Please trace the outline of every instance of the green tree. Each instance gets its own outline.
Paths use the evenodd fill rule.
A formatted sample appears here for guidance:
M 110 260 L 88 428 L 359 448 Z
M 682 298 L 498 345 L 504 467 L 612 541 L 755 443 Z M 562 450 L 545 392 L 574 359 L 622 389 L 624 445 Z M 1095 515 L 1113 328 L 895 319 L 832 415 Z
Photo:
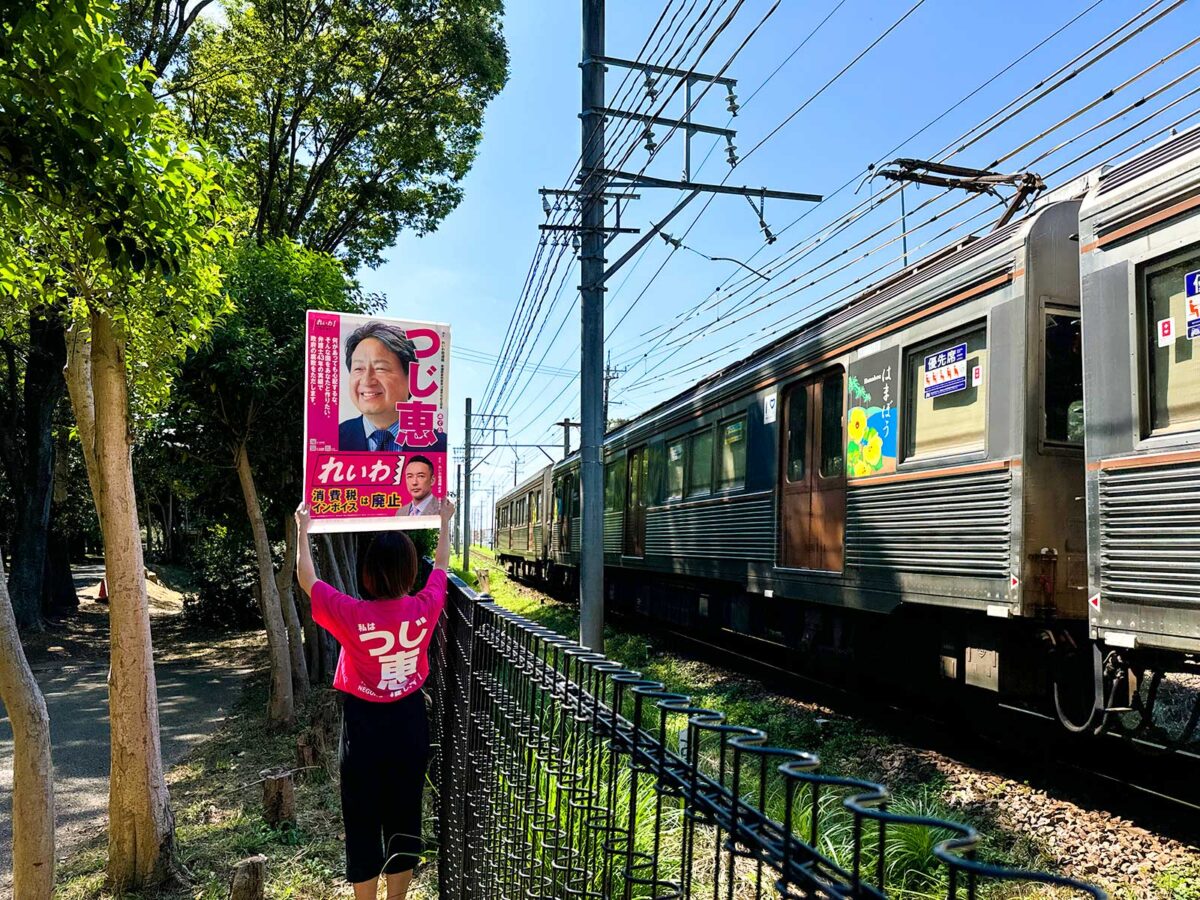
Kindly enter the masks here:
M 361 264 L 374 266 L 403 229 L 428 233 L 462 200 L 461 182 L 475 158 L 485 109 L 507 78 L 507 53 L 500 28 L 501 0 L 242 0 L 224 4 L 228 25 L 206 25 L 182 57 L 169 89 L 195 135 L 224 151 L 236 164 L 248 204 L 254 204 L 252 232 L 260 240 L 287 236 L 313 249 L 344 257 L 352 272 Z
M 507 80 L 507 53 L 500 28 L 501 0 L 244 0 L 223 4 L 227 22 L 196 24 L 166 88 L 194 134 L 225 152 L 239 174 L 242 193 L 252 214 L 251 232 L 261 244 L 283 237 L 344 260 L 350 273 L 362 264 L 375 265 L 402 229 L 430 232 L 462 199 L 461 185 L 478 148 L 485 107 Z M 353 536 L 320 536 L 323 575 L 347 591 L 355 590 L 356 553 Z M 251 442 L 242 458 L 251 477 L 243 479 L 244 494 L 264 472 L 248 462 L 262 458 Z M 272 567 L 263 540 L 256 540 L 263 591 Z M 286 432 L 299 440 L 300 419 L 292 413 Z M 324 667 L 329 655 L 317 646 L 309 654 Z M 294 484 L 285 509 L 299 492 Z
M 227 310 L 216 259 L 237 226 L 218 159 L 202 147 L 188 143 L 175 118 L 151 96 L 148 75 L 127 65 L 128 48 L 114 32 L 112 7 L 86 0 L 39 0 L 0 12 L 0 291 L 28 310 L 43 304 L 56 310 L 68 325 L 67 386 L 102 532 L 111 602 L 109 880 L 118 891 L 160 879 L 170 864 L 174 825 L 162 767 L 146 587 L 131 462 L 131 391 L 138 404 L 160 403 L 169 390 L 171 361 L 202 340 L 217 315 Z M 18 876 L 20 855 L 14 847 L 14 877 L 30 877 L 32 887 L 18 896 L 50 896 L 40 872 Z M 52 869 L 53 858 L 31 866 Z M 14 795 L 14 820 L 21 804 Z
M 258 560 L 259 598 L 271 659 L 272 682 L 268 714 L 273 725 L 286 725 L 293 719 L 293 696 L 307 689 L 308 679 L 300 620 L 293 593 L 293 568 L 295 556 L 294 504 L 301 491 L 297 464 L 301 458 L 301 417 L 307 308 L 366 313 L 373 306 L 334 258 L 282 238 L 259 245 L 251 241 L 239 246 L 228 267 L 225 284 L 236 308 L 214 331 L 210 341 L 190 354 L 177 386 L 173 418 L 189 429 L 189 443 L 211 463 L 236 473 Z M 272 545 L 284 540 L 281 565 L 276 569 Z

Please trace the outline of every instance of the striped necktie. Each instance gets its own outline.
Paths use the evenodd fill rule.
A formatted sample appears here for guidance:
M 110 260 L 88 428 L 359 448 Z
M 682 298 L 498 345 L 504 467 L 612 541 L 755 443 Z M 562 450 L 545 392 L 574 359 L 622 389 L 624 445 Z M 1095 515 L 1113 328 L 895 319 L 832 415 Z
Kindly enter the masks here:
M 393 439 L 390 431 L 386 429 L 378 429 L 369 436 L 369 440 L 374 443 L 374 450 L 379 451 L 386 451 L 394 449 Z

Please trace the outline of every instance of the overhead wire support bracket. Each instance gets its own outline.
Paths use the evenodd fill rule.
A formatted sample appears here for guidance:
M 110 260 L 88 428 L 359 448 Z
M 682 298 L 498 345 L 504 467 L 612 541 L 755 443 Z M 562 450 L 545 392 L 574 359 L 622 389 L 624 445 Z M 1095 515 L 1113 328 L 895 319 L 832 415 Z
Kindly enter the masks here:
M 610 235 L 623 234 L 639 234 L 641 229 L 633 227 L 619 227 L 615 226 L 593 227 L 565 224 L 543 224 L 538 226 L 540 230 L 555 232 L 561 231 L 565 232 L 586 233 L 590 232 Z
M 736 136 L 736 130 L 707 125 L 698 124 L 688 119 L 678 119 L 662 117 L 607 107 L 589 109 L 590 113 L 598 114 L 610 117 L 622 118 L 647 124 L 671 128 L 679 128 L 684 129 L 690 133 L 700 133 L 732 138 Z
M 658 178 L 640 174 L 611 170 L 603 170 L 599 173 L 606 179 L 615 179 L 627 182 L 633 187 L 646 188 L 664 188 L 743 196 L 760 200 L 765 198 L 806 202 L 821 202 L 824 195 L 808 193 L 772 190 L 762 187 L 734 186 L 721 184 L 671 180 Z
M 581 66 L 594 62 L 600 63 L 604 65 L 628 69 L 676 78 L 688 78 L 695 81 L 710 82 L 724 86 L 732 87 L 737 85 L 737 79 L 716 75 L 708 75 L 689 70 L 655 65 L 621 58 L 606 56 L 593 56 L 582 62 Z

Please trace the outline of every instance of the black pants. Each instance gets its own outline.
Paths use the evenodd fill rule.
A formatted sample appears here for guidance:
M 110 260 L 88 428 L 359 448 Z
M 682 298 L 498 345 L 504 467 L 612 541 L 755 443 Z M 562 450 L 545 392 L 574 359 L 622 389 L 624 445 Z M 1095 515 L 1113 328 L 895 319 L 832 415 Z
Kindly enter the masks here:
M 429 753 L 429 738 L 424 695 L 419 691 L 390 703 L 370 702 L 347 694 L 344 698 L 339 759 L 343 818 L 346 840 L 346 878 L 353 883 L 368 881 L 382 874 L 394 874 L 413 869 L 422 851 L 421 828 L 423 790 Z

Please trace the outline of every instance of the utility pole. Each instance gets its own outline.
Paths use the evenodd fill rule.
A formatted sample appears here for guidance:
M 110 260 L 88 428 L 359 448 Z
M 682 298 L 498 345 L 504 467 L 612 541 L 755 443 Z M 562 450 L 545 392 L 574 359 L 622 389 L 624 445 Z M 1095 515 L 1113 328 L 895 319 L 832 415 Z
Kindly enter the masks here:
M 491 507 L 492 513 L 491 542 L 491 548 L 494 552 L 496 548 L 496 528 L 495 485 L 493 484 L 491 489 L 492 501 Z
M 581 541 L 580 548 L 580 644 L 594 651 L 602 651 L 604 611 L 603 588 L 603 473 L 601 453 L 606 426 L 605 386 L 614 376 L 604 368 L 604 282 L 628 262 L 700 193 L 735 195 L 748 201 L 768 242 L 775 240 L 765 220 L 766 200 L 819 202 L 821 195 L 692 181 L 690 140 L 699 133 L 724 137 L 729 167 L 737 166 L 735 130 L 698 123 L 693 117 L 694 108 L 715 85 L 726 89 L 729 113 L 737 115 L 736 81 L 723 73 L 710 74 L 605 56 L 605 0 L 582 0 L 581 164 L 577 187 L 540 190 L 541 195 L 572 198 L 579 206 L 578 223 L 548 222 L 538 227 L 544 232 L 572 231 L 578 239 L 581 279 L 580 446 Z M 681 131 L 685 142 L 683 180 L 670 180 L 635 172 L 607 169 L 605 154 L 605 120 L 610 117 L 642 123 L 648 152 L 656 151 L 652 126 Z M 620 235 L 639 233 L 640 229 L 621 225 L 622 203 L 641 197 L 629 191 L 638 188 L 661 188 L 687 192 L 678 203 L 610 266 L 603 255 L 608 242 Z M 648 94 L 654 102 L 660 90 L 654 86 L 664 77 L 679 84 L 663 101 L 662 108 L 652 115 L 605 106 L 605 70 L 608 66 L 636 71 L 645 76 Z M 681 119 L 660 115 L 682 86 L 687 107 Z M 614 199 L 615 224 L 606 224 L 605 203 Z M 569 454 L 569 422 L 564 421 L 564 452 Z M 696 97 L 692 89 L 698 85 L 705 85 Z
M 471 484 L 472 456 L 472 398 L 467 397 L 465 408 L 465 424 L 464 463 L 467 474 L 465 485 L 465 491 L 460 508 L 463 512 L 463 528 L 466 538 L 466 545 L 463 549 L 462 562 L 464 574 L 470 572 L 470 549 L 472 541 L 470 506 L 471 498 L 470 494 Z
M 611 383 L 627 371 L 627 368 L 615 369 L 611 364 L 611 351 L 608 357 L 608 362 L 605 367 L 604 380 L 603 407 L 603 417 L 605 433 L 607 433 L 609 417 L 610 387 Z
M 582 56 L 581 174 L 582 178 L 581 209 L 581 443 L 580 644 L 595 652 L 603 652 L 604 595 L 603 590 L 603 528 L 601 447 L 604 433 L 603 407 L 605 224 L 604 206 L 605 130 L 605 62 L 605 0 L 582 0 L 583 51 Z
M 461 557 L 462 553 L 461 537 L 462 537 L 461 527 L 462 507 L 462 464 L 460 461 L 457 466 L 455 499 L 457 504 L 455 511 L 455 524 L 454 537 L 455 553 Z
M 519 457 L 514 456 L 513 465 L 513 486 L 516 487 L 518 483 L 518 475 Z M 494 494 L 494 486 L 493 488 L 493 496 Z
M 567 417 L 562 421 L 555 424 L 563 428 L 563 457 L 564 459 L 570 455 L 570 436 L 569 429 L 572 427 L 579 427 L 580 423 L 570 421 Z

